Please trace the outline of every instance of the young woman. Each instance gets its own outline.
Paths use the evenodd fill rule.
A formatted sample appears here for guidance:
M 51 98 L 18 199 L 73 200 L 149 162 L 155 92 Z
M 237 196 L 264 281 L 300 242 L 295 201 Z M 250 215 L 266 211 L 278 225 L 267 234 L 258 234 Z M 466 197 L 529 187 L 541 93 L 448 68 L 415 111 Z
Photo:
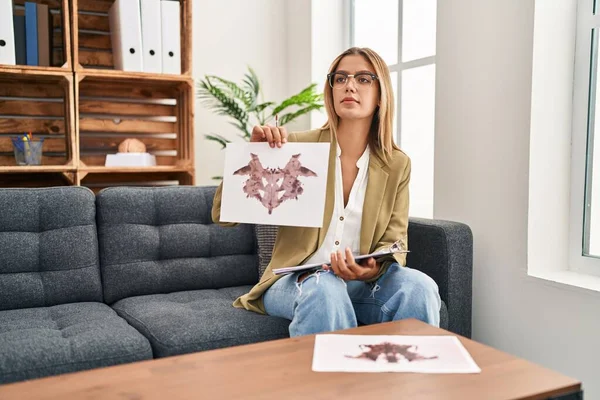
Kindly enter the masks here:
M 268 142 L 271 147 L 281 147 L 287 142 L 331 142 L 324 223 L 322 228 L 284 227 L 279 228 L 270 264 L 257 285 L 234 302 L 234 306 L 291 320 L 290 337 L 355 327 L 357 323 L 370 324 L 415 317 L 438 327 L 441 302 L 437 286 L 433 280 L 419 271 L 405 267 L 405 254 L 396 254 L 377 262 L 372 258 L 358 264 L 352 256 L 380 250 L 399 240 L 407 247 L 410 165 L 410 159 L 394 144 L 392 131 L 394 103 L 389 70 L 379 55 L 369 48 L 350 48 L 335 59 L 331 66 L 324 89 L 328 121 L 321 129 L 288 135 L 284 127 L 254 126 L 251 142 Z M 323 267 L 315 272 L 297 273 L 281 277 L 273 275 L 272 268 L 323 262 Z M 221 185 L 215 194 L 212 216 L 214 223 L 220 223 Z M 235 224 L 221 223 L 226 226 Z

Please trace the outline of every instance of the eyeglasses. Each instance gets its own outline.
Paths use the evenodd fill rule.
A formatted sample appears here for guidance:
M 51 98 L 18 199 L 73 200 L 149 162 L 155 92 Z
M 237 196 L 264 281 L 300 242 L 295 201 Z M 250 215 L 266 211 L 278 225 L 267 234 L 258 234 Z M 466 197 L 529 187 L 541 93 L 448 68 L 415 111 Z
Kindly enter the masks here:
M 357 74 L 351 75 L 344 72 L 335 72 L 327 74 L 328 81 L 330 85 L 333 89 L 344 89 L 348 82 L 350 77 L 353 77 L 359 89 L 366 89 L 370 88 L 373 82 L 379 78 L 374 74 L 366 72 L 361 72 Z

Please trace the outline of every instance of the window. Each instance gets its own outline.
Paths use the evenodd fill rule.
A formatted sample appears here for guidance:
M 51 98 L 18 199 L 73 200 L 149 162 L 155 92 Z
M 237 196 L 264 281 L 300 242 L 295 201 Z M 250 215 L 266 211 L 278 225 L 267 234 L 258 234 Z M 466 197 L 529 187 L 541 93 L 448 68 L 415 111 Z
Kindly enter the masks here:
M 577 30 L 575 56 L 575 83 L 573 95 L 573 120 L 571 165 L 571 226 L 570 231 L 571 253 L 570 258 L 571 268 L 580 272 L 597 274 L 600 263 L 600 132 L 600 88 L 599 84 L 600 14 L 600 0 L 579 0 L 577 11 Z
M 591 69 L 590 73 L 588 121 L 587 125 L 585 153 L 584 157 L 585 161 L 584 211 L 583 248 L 583 255 L 590 256 L 600 257 L 600 134 L 596 135 L 596 121 L 600 121 L 600 91 L 598 85 L 599 59 L 598 61 L 599 34 L 598 30 L 600 27 L 592 28 Z M 598 136 L 598 140 L 593 139 Z
M 428 218 L 433 216 L 434 127 L 435 111 L 435 64 L 436 40 L 437 0 L 353 0 L 351 16 L 351 41 L 354 46 L 369 47 L 380 54 L 390 69 L 396 102 L 395 122 L 394 126 L 396 143 L 410 156 L 412 163 L 410 215 Z

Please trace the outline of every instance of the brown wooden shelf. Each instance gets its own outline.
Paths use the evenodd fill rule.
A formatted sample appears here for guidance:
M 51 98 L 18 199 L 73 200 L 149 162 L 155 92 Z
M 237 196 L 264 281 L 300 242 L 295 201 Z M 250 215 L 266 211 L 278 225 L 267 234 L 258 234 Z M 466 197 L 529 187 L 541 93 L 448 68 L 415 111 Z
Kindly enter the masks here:
M 172 166 L 162 166 L 140 167 L 114 167 L 92 166 L 79 167 L 78 170 L 91 174 L 93 173 L 100 174 L 125 173 L 142 173 L 165 172 L 192 172 L 192 168 L 188 167 Z
M 108 187 L 123 186 L 160 186 L 183 185 L 194 185 L 194 174 L 193 170 L 176 167 L 164 168 L 166 167 L 151 167 L 149 168 L 97 168 L 91 171 L 85 171 L 81 170 L 76 173 L 76 181 L 78 185 L 85 186 L 96 192 Z
M 50 79 L 60 77 L 62 78 L 73 79 L 73 72 L 65 69 L 49 67 L 36 67 L 12 66 L 0 65 L 0 78 L 26 80 L 36 80 L 40 78 L 45 79 L 45 77 L 49 77 Z
M 51 173 L 72 172 L 76 172 L 76 167 L 71 165 L 40 165 L 38 166 L 0 166 L 0 174 L 13 173 L 23 174 L 32 173 Z
M 89 77 L 112 82 L 122 80 L 134 80 L 154 82 L 180 82 L 193 83 L 193 77 L 186 75 L 161 74 L 141 72 L 137 72 L 113 70 L 85 69 L 81 69 L 75 72 L 80 79 Z
M 15 65 L 10 65 L 0 64 L 0 73 L 8 75 L 12 74 L 15 75 L 22 75 L 45 76 L 43 75 L 52 76 L 73 76 L 73 71 L 67 68 L 59 67 L 41 67 L 37 66 Z

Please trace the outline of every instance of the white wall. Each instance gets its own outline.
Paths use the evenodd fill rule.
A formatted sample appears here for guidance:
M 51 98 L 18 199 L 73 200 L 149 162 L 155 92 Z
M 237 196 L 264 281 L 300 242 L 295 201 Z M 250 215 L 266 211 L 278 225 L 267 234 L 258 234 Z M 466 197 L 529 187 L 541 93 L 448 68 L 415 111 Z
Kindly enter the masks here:
M 529 165 L 534 9 L 533 0 L 454 0 L 438 2 L 436 110 L 434 217 L 465 222 L 472 227 L 474 238 L 473 328 L 474 339 L 582 380 L 586 391 L 586 399 L 600 399 L 599 367 L 600 297 L 595 293 L 571 289 L 527 276 L 527 254 Z
M 249 1 L 229 0 L 217 1 L 194 1 L 193 62 L 193 75 L 197 81 L 206 74 L 213 74 L 238 82 L 242 80 L 248 65 L 254 69 L 261 80 L 266 101 L 281 101 L 288 93 L 285 85 L 286 79 L 287 55 L 286 37 L 281 33 L 286 31 L 286 2 L 275 0 L 255 0 Z M 214 133 L 220 134 L 232 140 L 243 140 L 236 137 L 237 129 L 229 124 L 224 116 L 218 116 L 204 107 L 196 99 L 195 134 L 196 185 L 212 185 L 216 182 L 210 178 L 222 174 L 224 155 L 218 143 L 206 141 L 202 135 Z
M 350 29 L 349 25 L 350 19 L 349 13 L 348 0 L 312 0 L 311 15 L 312 26 L 311 29 L 311 37 L 312 57 L 310 67 L 312 81 L 318 83 L 319 92 L 322 92 L 330 65 L 336 57 L 348 48 L 350 44 Z M 311 128 L 317 128 L 323 125 L 327 120 L 326 110 L 322 110 L 311 113 Z

